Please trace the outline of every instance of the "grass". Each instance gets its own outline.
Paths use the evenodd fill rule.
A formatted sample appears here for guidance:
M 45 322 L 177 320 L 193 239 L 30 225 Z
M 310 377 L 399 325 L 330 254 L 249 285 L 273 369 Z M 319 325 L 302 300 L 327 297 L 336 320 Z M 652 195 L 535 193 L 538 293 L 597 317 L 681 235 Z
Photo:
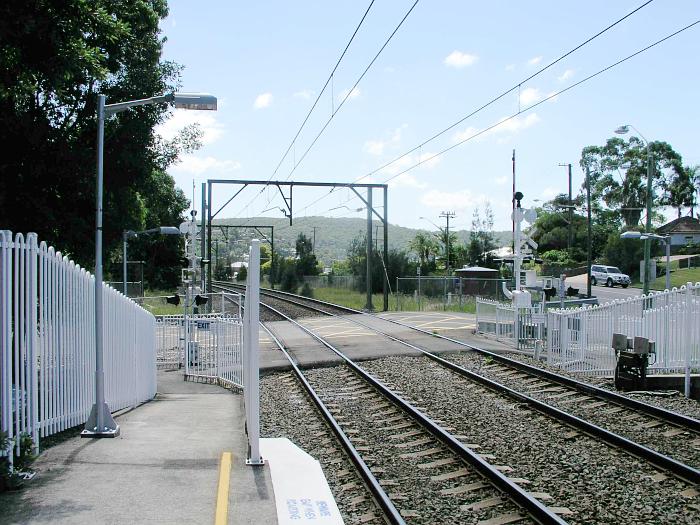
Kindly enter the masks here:
M 173 292 L 169 290 L 146 290 L 142 305 L 147 310 L 154 315 L 176 315 L 183 314 L 183 307 L 182 303 L 177 306 L 166 303 L 164 298 L 157 296 L 173 295 Z M 181 301 L 185 299 L 182 296 Z
M 354 290 L 328 287 L 320 287 L 313 290 L 314 298 L 360 310 L 366 306 L 366 294 Z M 424 298 L 421 302 L 421 310 L 426 311 L 440 311 L 442 310 L 475 313 L 475 302 L 473 298 L 470 298 L 461 305 L 457 304 L 453 304 L 445 308 L 443 302 Z M 418 304 L 415 300 L 412 295 L 402 295 L 399 297 L 400 311 L 418 311 Z M 376 310 L 380 310 L 383 305 L 383 294 L 372 294 L 373 305 Z M 389 311 L 397 311 L 397 300 L 395 295 L 389 295 Z
M 671 277 L 671 287 L 679 287 L 686 284 L 688 281 L 695 283 L 700 281 L 700 268 L 687 268 L 681 269 L 672 270 L 670 277 Z M 665 273 L 650 283 L 650 289 L 655 290 L 665 290 Z M 642 288 L 644 284 L 638 283 L 634 283 L 630 286 L 637 288 Z

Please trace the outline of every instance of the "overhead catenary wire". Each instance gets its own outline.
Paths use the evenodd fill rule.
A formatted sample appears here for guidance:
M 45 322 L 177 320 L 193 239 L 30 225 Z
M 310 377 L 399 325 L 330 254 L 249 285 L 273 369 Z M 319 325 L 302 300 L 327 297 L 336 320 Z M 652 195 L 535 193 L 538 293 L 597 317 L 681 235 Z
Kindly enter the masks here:
M 700 20 L 696 20 L 680 29 L 625 57 L 607 66 L 571 85 L 549 95 L 543 99 L 529 106 L 514 113 L 507 117 L 440 151 L 416 163 L 386 179 L 383 183 L 387 183 L 396 178 L 418 167 L 422 164 L 430 161 L 491 130 L 511 120 L 524 113 L 528 112 L 538 106 L 590 80 L 627 61 L 670 39 L 700 23 Z
M 516 84 L 497 95 L 490 100 L 459 119 L 445 128 L 432 135 L 414 147 L 377 168 L 357 178 L 352 182 L 359 182 L 378 173 L 407 156 L 422 148 L 433 141 L 482 111 L 515 91 L 520 89 L 522 85 L 535 78 L 551 68 L 555 65 L 590 43 L 647 6 L 655 0 L 648 0 L 608 25 L 596 33 L 525 78 L 521 80 Z M 303 211 L 314 205 L 332 193 L 333 189 L 332 189 L 301 210 Z M 426 162 L 424 158 L 421 163 Z
M 404 23 L 416 6 L 420 0 L 415 0 L 409 9 L 389 36 L 352 86 L 348 91 L 338 106 L 333 109 L 330 117 L 299 159 L 295 161 L 292 169 L 284 180 L 288 180 L 297 168 L 303 161 L 321 136 L 323 134 L 334 117 L 353 93 L 361 81 Z M 291 149 L 308 119 L 313 109 L 317 105 L 322 93 L 320 93 L 307 116 L 275 170 L 268 181 L 271 181 Z M 341 57 L 342 59 L 357 31 L 364 20 L 372 5 L 372 1 Z M 333 79 L 335 71 L 340 61 L 339 60 L 324 86 L 324 90 Z M 246 206 L 241 209 L 241 213 L 250 207 L 260 194 L 258 192 Z
M 333 90 L 333 79 L 334 75 L 359 31 L 371 9 L 374 4 L 375 0 L 371 0 L 360 21 L 357 25 L 341 54 L 335 64 L 323 86 L 302 122 L 292 140 L 279 161 L 273 172 L 268 179 L 268 182 L 272 180 L 292 149 L 294 152 L 293 159 L 293 163 L 296 164 L 296 141 L 301 133 L 306 124 L 321 98 L 330 84 Z M 264 191 L 267 186 L 264 186 L 248 203 L 241 211 L 238 215 L 247 209 L 259 196 Z M 270 200 L 268 197 L 268 205 Z

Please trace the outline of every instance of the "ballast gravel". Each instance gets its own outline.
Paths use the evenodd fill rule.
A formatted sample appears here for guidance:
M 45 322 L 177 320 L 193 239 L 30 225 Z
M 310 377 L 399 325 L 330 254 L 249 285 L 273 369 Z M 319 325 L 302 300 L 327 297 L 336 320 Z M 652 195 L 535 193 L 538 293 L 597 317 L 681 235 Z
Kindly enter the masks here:
M 402 391 L 405 399 L 422 407 L 428 417 L 440 420 L 473 443 L 480 444 L 480 452 L 493 455 L 492 464 L 505 465 L 513 469 L 509 475 L 529 480 L 528 489 L 536 493 L 546 493 L 552 498 L 547 504 L 570 509 L 573 513 L 564 517 L 569 523 L 586 524 L 633 523 L 638 524 L 683 524 L 700 523 L 700 501 L 697 496 L 686 497 L 680 493 L 692 494 L 693 486 L 670 476 L 660 480 L 659 471 L 647 463 L 560 424 L 508 398 L 485 389 L 425 358 L 390 357 L 362 363 L 365 369 L 379 379 Z M 331 375 L 332 368 L 323 372 Z
M 683 431 L 674 426 L 658 421 L 654 417 L 625 408 L 610 414 L 607 410 L 618 405 L 609 403 L 599 406 L 595 399 L 581 394 L 562 396 L 562 392 L 573 391 L 573 388 L 554 392 L 545 386 L 534 388 L 528 384 L 529 379 L 503 373 L 504 366 L 498 362 L 492 362 L 488 357 L 475 353 L 468 352 L 447 356 L 447 359 L 465 368 L 562 410 L 578 416 L 606 429 L 621 435 L 696 468 L 700 468 L 700 436 L 693 432 Z M 681 405 L 687 409 L 695 401 L 683 398 L 675 405 Z M 640 401 L 649 402 L 650 394 L 634 398 Z M 672 409 L 673 404 L 666 403 L 661 408 Z M 548 381 L 542 377 L 542 383 Z M 601 386 L 600 381 L 594 386 Z
M 683 414 L 696 419 L 700 419 L 700 402 L 695 399 L 686 399 L 680 392 L 674 393 L 668 397 L 660 396 L 653 393 L 632 393 L 619 391 L 615 389 L 614 382 L 612 378 L 589 376 L 573 373 L 550 365 L 526 355 L 515 353 L 504 354 L 511 359 L 515 359 L 540 368 L 606 389 L 631 398 L 640 401 Z

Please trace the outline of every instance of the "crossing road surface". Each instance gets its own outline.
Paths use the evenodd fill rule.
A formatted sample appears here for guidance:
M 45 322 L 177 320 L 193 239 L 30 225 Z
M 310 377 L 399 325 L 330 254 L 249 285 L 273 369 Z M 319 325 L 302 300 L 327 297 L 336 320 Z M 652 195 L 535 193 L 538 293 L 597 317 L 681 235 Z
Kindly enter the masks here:
M 632 297 L 637 297 L 642 295 L 642 289 L 629 287 L 625 289 L 619 286 L 611 288 L 603 286 L 593 286 L 591 291 L 593 295 L 598 297 L 600 305 L 615 300 L 620 300 Z M 566 279 L 567 286 L 571 286 L 575 288 L 579 288 L 580 292 L 585 293 L 587 286 L 587 274 L 571 277 Z

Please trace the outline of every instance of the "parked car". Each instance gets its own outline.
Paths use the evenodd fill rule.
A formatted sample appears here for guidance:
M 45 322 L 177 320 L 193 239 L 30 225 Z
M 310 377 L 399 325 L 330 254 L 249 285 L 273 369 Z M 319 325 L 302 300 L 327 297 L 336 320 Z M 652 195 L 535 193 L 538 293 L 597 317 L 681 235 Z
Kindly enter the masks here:
M 631 280 L 629 276 L 621 272 L 618 267 L 598 265 L 592 265 L 591 270 L 591 285 L 603 284 L 608 287 L 613 287 L 618 284 L 625 288 L 626 288 L 631 284 Z

